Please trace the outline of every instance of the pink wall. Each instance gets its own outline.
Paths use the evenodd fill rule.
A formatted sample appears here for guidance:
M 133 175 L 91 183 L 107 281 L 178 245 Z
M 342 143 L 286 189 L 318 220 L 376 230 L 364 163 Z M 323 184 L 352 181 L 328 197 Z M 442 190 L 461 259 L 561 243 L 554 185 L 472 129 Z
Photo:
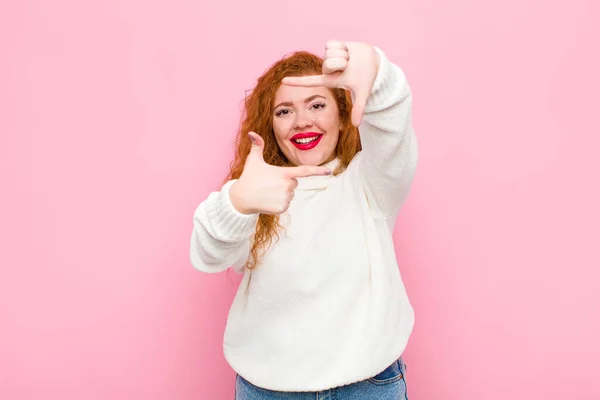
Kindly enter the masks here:
M 163 400 L 232 399 L 233 374 L 222 357 L 221 341 L 228 309 L 239 278 L 233 274 L 203 275 L 193 270 L 187 259 L 192 210 L 225 177 L 244 92 L 271 62 L 292 50 L 303 48 L 319 52 L 329 38 L 369 41 L 384 49 L 408 74 L 415 96 L 414 124 L 420 139 L 420 165 L 413 192 L 401 215 L 396 236 L 401 267 L 416 311 L 416 327 L 406 355 L 411 400 L 599 399 L 600 212 L 599 167 L 600 125 L 596 116 L 600 107 L 599 6 L 594 0 L 420 1 L 375 0 L 354 9 L 341 0 L 308 5 L 303 2 L 218 2 L 106 0 L 97 2 L 22 0 L 0 4 L 0 175 L 2 191 L 0 216 L 0 398 L 62 400 L 130 399 Z

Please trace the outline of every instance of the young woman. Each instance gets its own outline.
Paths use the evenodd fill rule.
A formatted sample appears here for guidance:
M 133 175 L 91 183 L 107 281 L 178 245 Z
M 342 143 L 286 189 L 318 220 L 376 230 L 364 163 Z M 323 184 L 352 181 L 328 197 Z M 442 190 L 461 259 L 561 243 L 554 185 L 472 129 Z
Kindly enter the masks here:
M 399 272 L 392 238 L 396 217 L 408 194 L 417 166 L 417 143 L 411 123 L 411 93 L 403 71 L 378 48 L 364 43 L 328 41 L 324 59 L 302 51 L 281 59 L 259 78 L 256 86 L 247 99 L 245 113 L 238 136 L 236 156 L 223 188 L 210 194 L 195 210 L 190 255 L 194 268 L 211 274 L 231 268 L 244 275 L 230 311 L 224 338 L 224 355 L 236 374 L 236 399 L 406 399 L 405 365 L 402 356 L 413 328 L 414 314 Z

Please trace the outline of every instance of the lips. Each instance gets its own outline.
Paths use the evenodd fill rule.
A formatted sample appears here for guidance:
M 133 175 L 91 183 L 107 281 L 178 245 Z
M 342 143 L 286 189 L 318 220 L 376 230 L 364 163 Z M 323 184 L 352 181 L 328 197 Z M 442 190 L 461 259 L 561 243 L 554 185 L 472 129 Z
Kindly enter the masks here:
M 321 139 L 323 134 L 316 132 L 305 132 L 303 133 L 299 133 L 290 138 L 290 142 L 297 148 L 304 151 L 309 150 L 317 146 Z

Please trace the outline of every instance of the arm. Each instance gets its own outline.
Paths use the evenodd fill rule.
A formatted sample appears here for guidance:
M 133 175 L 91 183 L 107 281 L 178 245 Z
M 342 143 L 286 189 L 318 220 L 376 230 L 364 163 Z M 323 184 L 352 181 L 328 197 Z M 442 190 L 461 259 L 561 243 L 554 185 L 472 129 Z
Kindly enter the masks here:
M 411 123 L 411 93 L 402 70 L 390 62 L 380 49 L 365 43 L 353 42 L 327 41 L 322 75 L 283 78 L 283 84 L 307 87 L 321 86 L 350 89 L 352 93 L 353 103 L 351 119 L 354 126 L 359 126 L 362 150 L 354 159 L 359 180 L 366 193 L 371 210 L 376 218 L 388 219 L 394 218 L 405 200 L 412 182 L 417 163 L 417 144 Z
M 263 159 L 264 142 L 261 136 L 254 132 L 248 133 L 253 143 L 247 158 L 240 178 L 228 181 L 221 190 L 210 194 L 207 199 L 198 206 L 194 214 L 194 227 L 190 243 L 190 258 L 193 266 L 200 271 L 212 273 L 223 271 L 232 266 L 236 272 L 241 273 L 250 253 L 250 242 L 256 229 L 260 214 L 280 214 L 286 211 L 293 196 L 293 191 L 297 184 L 296 178 L 317 175 L 327 175 L 331 173 L 326 167 L 316 166 L 280 167 L 267 164 Z
M 362 148 L 358 165 L 358 173 L 374 215 L 380 218 L 395 218 L 407 196 L 414 177 L 418 159 L 417 142 L 411 122 L 412 95 L 404 74 L 400 68 L 389 61 L 383 52 L 375 47 L 379 60 L 379 69 L 366 105 L 360 129 Z
M 234 267 L 235 272 L 240 273 L 249 255 L 250 238 L 255 230 L 258 219 L 258 214 L 243 214 L 238 212 L 231 203 L 229 196 L 229 190 L 235 179 L 226 183 L 220 191 L 213 192 L 195 210 L 193 220 L 193 229 L 190 242 L 190 259 L 193 266 L 200 271 L 210 273 L 215 273 L 223 271 L 230 267 Z

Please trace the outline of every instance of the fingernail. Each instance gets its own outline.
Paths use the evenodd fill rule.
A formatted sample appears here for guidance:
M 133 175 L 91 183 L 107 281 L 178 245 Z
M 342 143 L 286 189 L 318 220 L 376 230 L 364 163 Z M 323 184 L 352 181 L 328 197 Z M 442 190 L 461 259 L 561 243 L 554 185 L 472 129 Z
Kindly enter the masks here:
M 325 171 L 325 175 L 331 175 L 332 173 L 333 172 L 329 169 L 326 169 Z

